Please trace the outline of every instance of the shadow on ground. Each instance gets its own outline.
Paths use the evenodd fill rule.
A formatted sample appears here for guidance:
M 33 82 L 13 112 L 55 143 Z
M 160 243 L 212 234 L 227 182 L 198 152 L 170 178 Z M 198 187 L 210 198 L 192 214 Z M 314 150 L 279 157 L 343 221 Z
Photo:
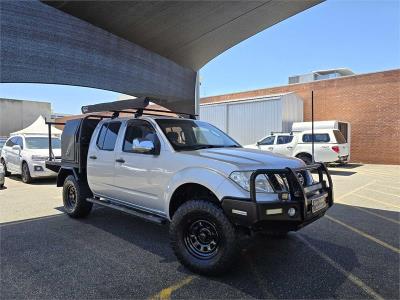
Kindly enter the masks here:
M 106 208 L 94 209 L 92 213 L 87 219 L 76 220 L 62 215 L 21 222 L 9 223 L 1 227 L 1 291 L 3 299 L 16 298 L 146 298 L 175 283 L 190 274 L 177 261 L 169 245 L 167 226 L 161 226 Z M 196 277 L 189 288 L 180 290 L 179 297 L 188 298 L 316 298 L 341 298 L 349 296 L 341 294 L 342 286 L 348 284 L 346 276 L 338 272 L 325 260 L 312 251 L 297 235 L 322 249 L 328 248 L 335 256 L 345 258 L 343 268 L 349 271 L 360 267 L 356 253 L 349 247 L 332 243 L 329 238 L 319 239 L 304 235 L 300 232 L 291 234 L 285 239 L 275 239 L 263 237 L 241 241 L 244 247 L 240 256 L 232 270 L 222 277 L 214 278 Z M 356 298 L 366 298 L 365 294 L 353 286 L 354 290 L 347 290 Z

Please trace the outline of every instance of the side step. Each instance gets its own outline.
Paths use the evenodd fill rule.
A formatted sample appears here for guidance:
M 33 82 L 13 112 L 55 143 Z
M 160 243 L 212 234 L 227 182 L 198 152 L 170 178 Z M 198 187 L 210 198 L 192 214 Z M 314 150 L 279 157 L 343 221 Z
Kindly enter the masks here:
M 165 224 L 167 221 L 167 219 L 160 216 L 159 216 L 145 212 L 139 211 L 138 209 L 131 207 L 127 205 L 109 201 L 110 200 L 100 200 L 96 198 L 88 198 L 86 199 L 89 203 L 90 202 L 121 211 L 141 218 L 154 223 L 161 224 Z

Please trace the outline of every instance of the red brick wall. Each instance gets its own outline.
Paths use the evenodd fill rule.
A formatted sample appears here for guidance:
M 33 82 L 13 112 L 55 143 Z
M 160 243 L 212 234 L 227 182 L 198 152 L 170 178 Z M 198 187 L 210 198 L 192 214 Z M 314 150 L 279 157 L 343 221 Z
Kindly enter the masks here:
M 335 79 L 317 81 L 309 83 L 288 85 L 238 93 L 202 98 L 200 103 L 210 103 L 228 100 L 288 92 L 296 92 L 304 101 L 304 121 L 311 121 L 311 91 L 314 90 L 314 112 L 315 120 L 337 120 L 351 122 L 351 150 L 352 162 L 391 164 L 400 164 L 400 69 L 395 70 L 351 76 Z

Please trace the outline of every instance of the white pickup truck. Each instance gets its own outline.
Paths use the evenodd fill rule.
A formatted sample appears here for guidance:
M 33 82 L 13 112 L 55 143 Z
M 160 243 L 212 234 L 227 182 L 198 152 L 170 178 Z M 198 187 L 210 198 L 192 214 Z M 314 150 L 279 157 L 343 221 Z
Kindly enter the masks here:
M 312 153 L 312 130 L 305 130 L 307 131 L 288 133 L 273 133 L 270 135 L 265 137 L 255 144 L 244 146 L 247 148 L 254 149 L 258 149 L 301 159 L 307 164 L 311 164 L 313 160 Z M 316 162 L 331 163 L 337 163 L 344 164 L 348 162 L 349 156 L 349 146 L 347 142 L 340 131 L 335 129 L 314 129 L 314 159 Z
M 154 115 L 154 110 L 140 110 L 133 117 L 119 118 L 117 112 L 111 117 L 89 115 L 81 119 L 67 121 L 62 136 L 62 161 L 47 161 L 47 167 L 58 172 L 57 185 L 63 187 L 63 202 L 67 214 L 75 218 L 88 216 L 94 203 L 119 210 L 155 222 L 169 224 L 171 245 L 179 261 L 192 271 L 203 274 L 217 274 L 229 268 L 238 252 L 238 235 L 255 231 L 282 234 L 299 229 L 323 216 L 333 203 L 332 182 L 327 170 L 323 164 L 306 166 L 301 160 L 268 153 L 259 150 L 245 149 L 224 133 L 210 124 L 190 118 L 176 118 Z M 311 175 L 311 171 L 316 173 L 316 179 Z M 84 112 L 90 111 L 86 106 Z

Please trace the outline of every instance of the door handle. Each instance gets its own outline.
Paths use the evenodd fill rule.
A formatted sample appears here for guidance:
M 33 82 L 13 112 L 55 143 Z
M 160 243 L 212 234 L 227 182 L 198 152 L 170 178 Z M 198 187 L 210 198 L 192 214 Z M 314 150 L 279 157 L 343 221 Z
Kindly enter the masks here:
M 89 156 L 90 159 L 97 159 L 97 157 L 95 156 Z
M 290 150 L 294 148 L 292 146 L 288 146 L 288 147 L 286 148 Z
M 273 150 L 273 147 L 268 147 L 268 150 Z
M 119 159 L 114 160 L 119 163 L 125 163 L 125 160 L 121 158 Z

